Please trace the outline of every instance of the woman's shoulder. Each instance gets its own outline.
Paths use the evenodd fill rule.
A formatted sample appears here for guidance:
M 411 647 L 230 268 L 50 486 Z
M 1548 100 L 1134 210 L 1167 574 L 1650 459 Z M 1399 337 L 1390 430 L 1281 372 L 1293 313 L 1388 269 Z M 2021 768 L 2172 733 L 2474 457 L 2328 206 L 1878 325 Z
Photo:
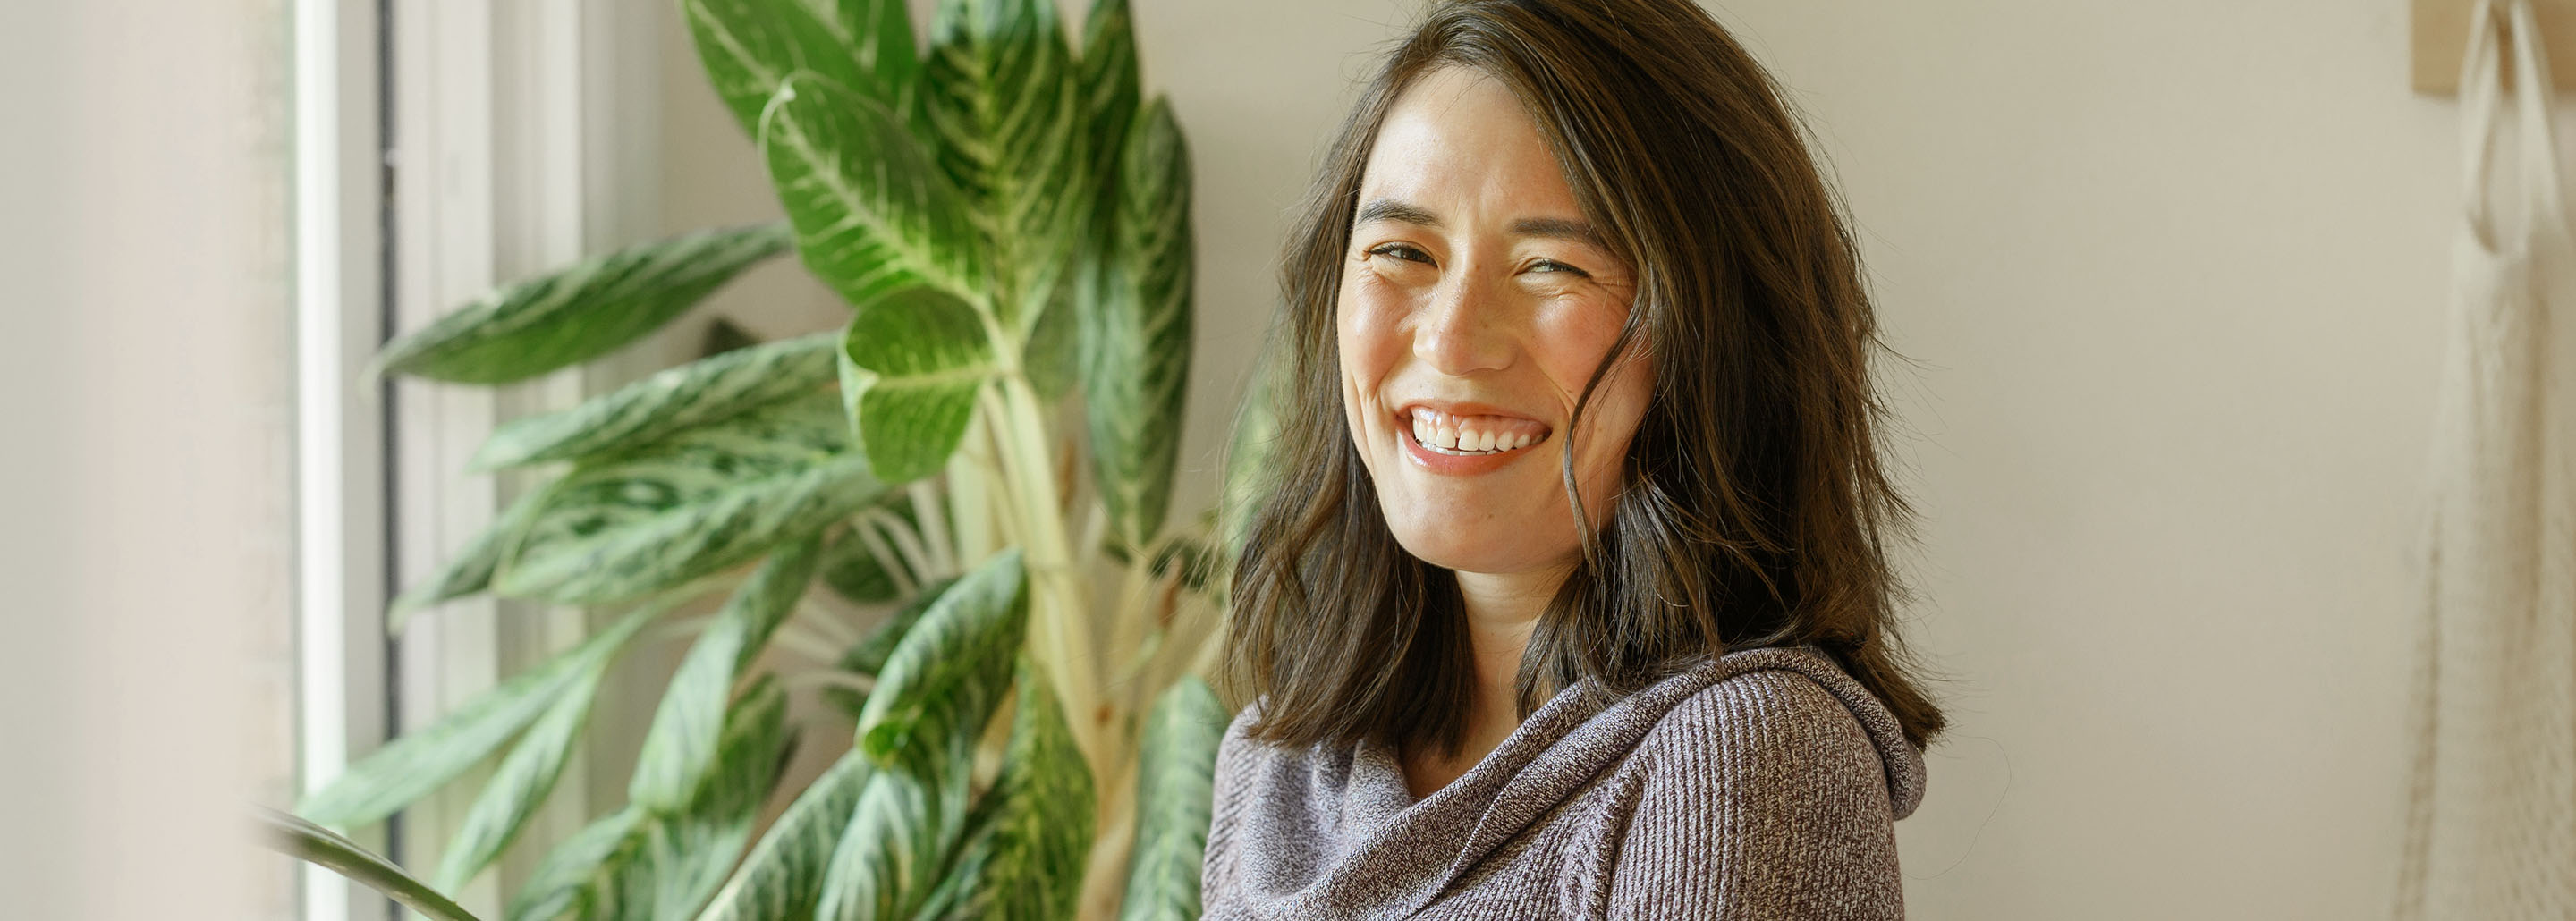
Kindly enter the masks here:
M 1701 788 L 1771 784 L 1766 778 L 1800 778 L 1804 784 L 1851 777 L 1883 781 L 1891 818 L 1904 818 L 1919 804 L 1925 783 L 1922 753 L 1904 736 L 1901 723 L 1882 701 L 1843 670 L 1832 657 L 1810 646 L 1736 650 L 1694 669 L 1705 685 L 1677 701 L 1640 740 L 1633 761 L 1650 785 Z

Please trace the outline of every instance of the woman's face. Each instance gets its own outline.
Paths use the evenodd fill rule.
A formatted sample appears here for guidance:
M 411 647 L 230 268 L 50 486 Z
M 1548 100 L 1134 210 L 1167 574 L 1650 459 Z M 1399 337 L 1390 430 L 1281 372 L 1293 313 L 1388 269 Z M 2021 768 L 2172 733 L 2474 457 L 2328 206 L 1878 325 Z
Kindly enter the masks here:
M 1631 306 L 1635 278 L 1590 228 L 1537 127 L 1507 88 L 1476 70 L 1444 66 L 1421 77 L 1393 102 L 1366 164 L 1336 312 L 1343 394 L 1350 431 L 1375 485 L 1387 524 L 1407 551 L 1433 565 L 1472 573 L 1517 574 L 1569 569 L 1580 556 L 1581 538 L 1564 492 L 1559 459 L 1583 385 L 1607 355 Z M 1574 442 L 1574 472 L 1594 529 L 1605 522 L 1628 443 L 1648 402 L 1651 373 L 1633 348 L 1598 390 Z

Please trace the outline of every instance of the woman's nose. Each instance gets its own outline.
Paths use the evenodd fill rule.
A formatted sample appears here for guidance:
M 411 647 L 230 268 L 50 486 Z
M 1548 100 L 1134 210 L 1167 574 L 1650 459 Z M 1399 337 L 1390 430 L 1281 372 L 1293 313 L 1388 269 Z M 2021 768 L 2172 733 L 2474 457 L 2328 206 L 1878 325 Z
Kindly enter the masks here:
M 1413 355 L 1444 375 L 1459 376 L 1506 367 L 1511 359 L 1512 341 L 1489 286 L 1474 279 L 1471 273 L 1447 279 L 1438 287 L 1414 326 Z

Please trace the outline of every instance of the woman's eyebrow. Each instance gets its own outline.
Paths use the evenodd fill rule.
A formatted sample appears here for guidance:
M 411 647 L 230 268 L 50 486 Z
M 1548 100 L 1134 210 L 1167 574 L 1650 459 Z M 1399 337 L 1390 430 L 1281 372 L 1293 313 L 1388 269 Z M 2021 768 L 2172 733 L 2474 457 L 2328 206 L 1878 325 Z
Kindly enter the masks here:
M 1441 220 L 1429 211 L 1418 206 L 1392 199 L 1378 198 L 1368 202 L 1359 211 L 1355 223 L 1366 223 L 1379 220 L 1389 220 L 1432 228 L 1441 227 Z
M 1571 240 L 1588 244 L 1605 251 L 1609 249 L 1605 240 L 1595 228 L 1587 222 L 1562 218 L 1524 218 L 1514 222 L 1510 229 L 1516 235 Z
M 1585 221 L 1555 217 L 1520 218 L 1509 226 L 1513 235 L 1578 241 L 1607 251 L 1606 241 L 1594 227 Z M 1360 207 L 1354 225 L 1383 220 L 1392 221 L 1436 229 L 1442 226 L 1440 218 L 1426 209 L 1409 203 L 1387 198 L 1377 198 Z

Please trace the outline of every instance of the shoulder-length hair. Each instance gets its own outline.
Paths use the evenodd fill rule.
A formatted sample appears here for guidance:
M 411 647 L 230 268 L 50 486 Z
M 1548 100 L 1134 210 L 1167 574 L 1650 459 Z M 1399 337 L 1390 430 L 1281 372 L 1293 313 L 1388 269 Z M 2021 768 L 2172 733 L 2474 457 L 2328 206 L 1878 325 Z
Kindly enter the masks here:
M 1636 294 L 1624 330 L 1576 404 L 1578 418 L 1607 372 L 1632 348 L 1652 356 L 1653 394 L 1624 459 L 1624 484 L 1601 531 L 1582 535 L 1583 559 L 1544 609 L 1518 669 L 1516 706 L 1524 717 L 1562 689 L 1620 696 L 1729 650 L 1810 643 L 1825 650 L 1891 708 L 1914 745 L 1928 744 L 1945 721 L 1911 677 L 1893 618 L 1903 591 L 1886 556 L 1886 535 L 1910 532 L 1913 511 L 1885 476 L 1876 435 L 1885 408 L 1871 388 L 1869 353 L 1879 342 L 1852 235 L 1773 80 L 1713 19 L 1687 0 L 1457 0 L 1440 4 L 1385 63 L 1341 128 L 1284 254 L 1284 312 L 1273 334 L 1279 369 L 1266 499 L 1253 511 L 1231 586 L 1232 612 L 1219 680 L 1231 698 L 1261 704 L 1249 735 L 1279 745 L 1411 740 L 1456 754 L 1475 676 L 1462 602 L 1450 574 L 1407 554 L 1388 530 L 1341 406 L 1334 314 L 1366 161 L 1391 102 L 1422 75 L 1441 66 L 1473 67 L 1514 91 L 1546 140 L 1586 217 L 1636 272 Z M 1568 500 L 1583 523 L 1569 437 L 1560 454 Z

